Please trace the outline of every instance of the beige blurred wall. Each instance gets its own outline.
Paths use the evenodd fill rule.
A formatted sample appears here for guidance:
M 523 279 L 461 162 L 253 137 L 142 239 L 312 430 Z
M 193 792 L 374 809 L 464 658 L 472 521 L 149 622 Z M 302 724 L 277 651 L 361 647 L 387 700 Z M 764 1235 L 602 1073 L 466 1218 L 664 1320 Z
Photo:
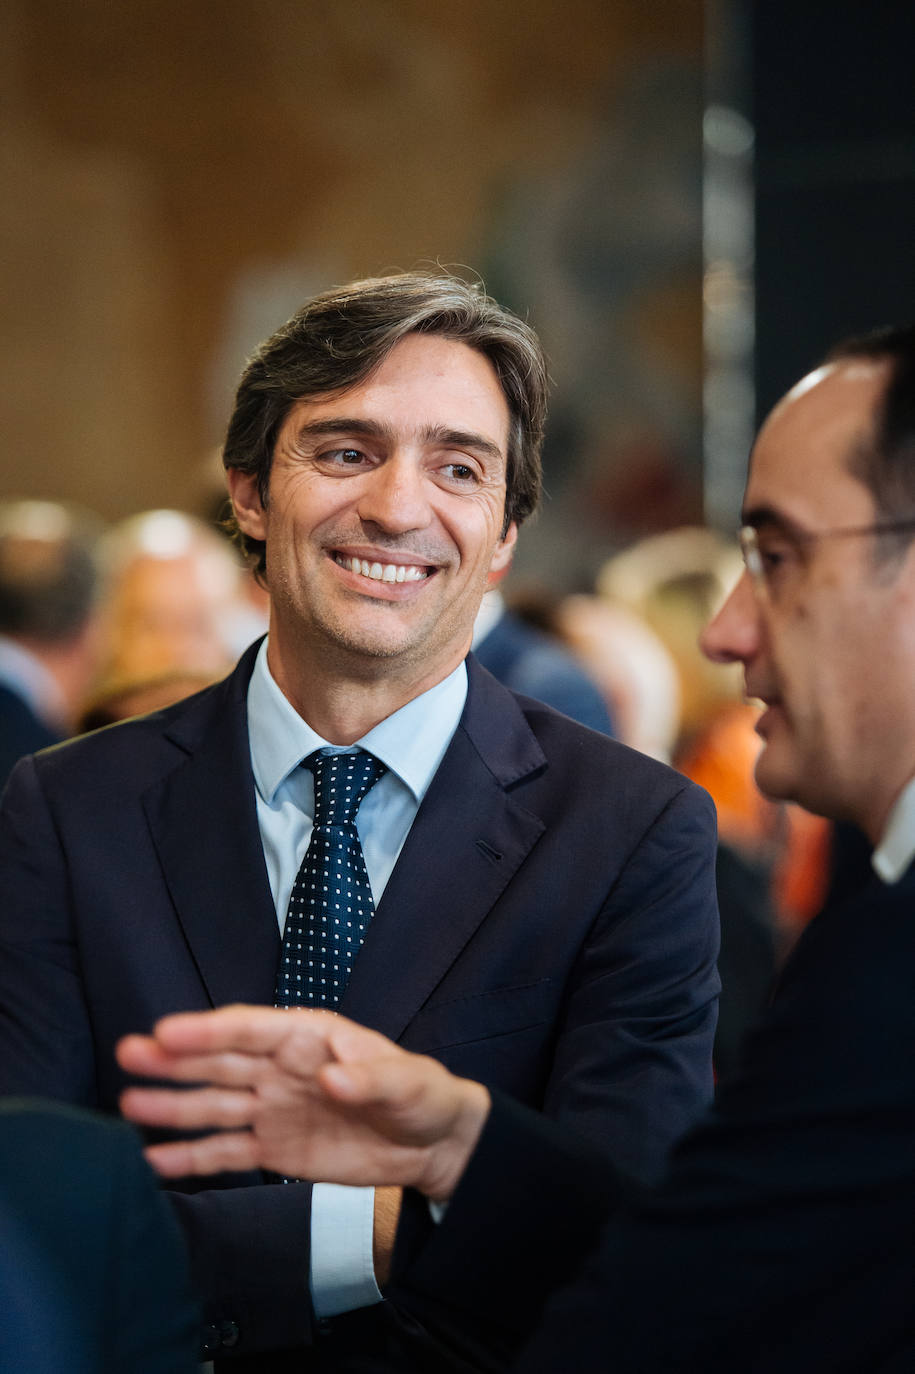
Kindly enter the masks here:
M 68 496 L 113 517 L 156 504 L 202 508 L 204 456 L 218 444 L 231 390 L 246 349 L 284 317 L 302 295 L 338 280 L 431 260 L 477 267 L 484 257 L 491 218 L 507 177 L 542 178 L 582 153 L 596 112 L 627 68 L 655 51 L 697 57 L 702 45 L 700 0 L 454 0 L 445 7 L 412 0 L 258 0 L 257 4 L 191 0 L 8 0 L 0 13 L 3 88 L 0 142 L 0 274 L 5 305 L 0 333 L 0 456 L 3 495 Z M 699 301 L 686 310 L 686 353 L 698 354 Z

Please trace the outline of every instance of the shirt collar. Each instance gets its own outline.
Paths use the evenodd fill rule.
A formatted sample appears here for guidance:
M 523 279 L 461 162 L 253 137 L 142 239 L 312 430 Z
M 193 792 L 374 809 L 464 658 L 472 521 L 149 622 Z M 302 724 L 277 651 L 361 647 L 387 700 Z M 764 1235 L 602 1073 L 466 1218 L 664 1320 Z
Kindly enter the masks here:
M 915 777 L 903 789 L 892 807 L 879 844 L 872 855 L 872 864 L 877 874 L 886 883 L 895 883 L 905 874 L 915 856 Z
M 419 804 L 457 728 L 467 695 L 467 671 L 463 661 L 449 676 L 383 720 L 352 746 L 368 749 L 406 784 Z M 269 803 L 286 777 L 315 749 L 333 747 L 307 724 L 286 698 L 271 675 L 267 662 L 267 639 L 259 648 L 248 690 L 248 726 L 253 772 L 258 793 Z

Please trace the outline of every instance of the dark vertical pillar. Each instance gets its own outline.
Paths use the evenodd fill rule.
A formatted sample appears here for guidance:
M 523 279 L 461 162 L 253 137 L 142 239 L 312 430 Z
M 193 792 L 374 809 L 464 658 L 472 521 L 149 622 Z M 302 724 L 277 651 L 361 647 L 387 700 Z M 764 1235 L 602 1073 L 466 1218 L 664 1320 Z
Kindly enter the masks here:
M 915 4 L 908 0 L 831 0 L 755 0 L 751 21 L 752 111 L 756 134 L 756 397 L 759 416 L 840 337 L 881 325 L 915 321 Z

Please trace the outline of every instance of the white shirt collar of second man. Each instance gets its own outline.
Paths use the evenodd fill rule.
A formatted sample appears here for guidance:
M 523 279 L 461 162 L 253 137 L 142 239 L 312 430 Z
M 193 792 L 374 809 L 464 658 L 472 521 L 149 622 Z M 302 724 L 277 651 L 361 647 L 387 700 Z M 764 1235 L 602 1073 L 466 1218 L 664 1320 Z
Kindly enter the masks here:
M 879 877 L 886 883 L 894 883 L 900 880 L 915 858 L 915 777 L 902 790 L 892 807 L 880 841 L 872 856 L 872 864 Z

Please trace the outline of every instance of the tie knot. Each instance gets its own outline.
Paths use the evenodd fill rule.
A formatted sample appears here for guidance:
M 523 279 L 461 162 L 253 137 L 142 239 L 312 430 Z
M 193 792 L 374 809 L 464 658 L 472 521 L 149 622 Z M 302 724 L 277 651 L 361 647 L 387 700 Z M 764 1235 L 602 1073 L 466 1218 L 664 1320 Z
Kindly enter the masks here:
M 315 803 L 314 826 L 323 826 L 352 824 L 362 801 L 370 789 L 387 769 L 383 763 L 364 749 L 351 753 L 326 753 L 318 751 L 308 757 L 302 764 L 312 770 L 315 780 Z

